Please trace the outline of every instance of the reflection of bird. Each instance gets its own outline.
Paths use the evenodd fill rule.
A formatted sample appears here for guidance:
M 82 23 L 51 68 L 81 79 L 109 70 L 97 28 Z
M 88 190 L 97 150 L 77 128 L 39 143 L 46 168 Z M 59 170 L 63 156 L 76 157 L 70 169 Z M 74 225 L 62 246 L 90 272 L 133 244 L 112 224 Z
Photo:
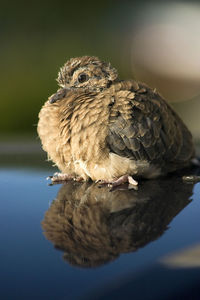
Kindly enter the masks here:
M 39 115 L 38 132 L 42 142 L 44 150 L 48 153 L 49 157 L 65 175 L 58 175 L 57 179 L 79 178 L 85 180 L 89 179 L 110 182 L 116 185 L 128 180 L 134 184 L 134 180 L 129 176 L 152 178 L 185 167 L 194 155 L 194 149 L 191 134 L 178 116 L 156 91 L 154 91 L 144 84 L 136 82 L 132 80 L 126 81 L 119 80 L 117 72 L 109 63 L 102 62 L 96 57 L 85 56 L 69 60 L 61 69 L 58 75 L 58 82 L 61 87 L 56 94 L 52 95 L 42 108 Z
M 189 199 L 192 194 L 193 185 L 186 184 L 182 183 L 181 179 L 174 176 L 170 178 L 141 182 L 142 188 L 137 191 L 133 190 L 115 190 L 110 192 L 108 187 L 99 189 L 96 184 L 86 183 L 67 183 L 62 186 L 57 196 L 46 213 L 42 225 L 46 236 L 55 246 L 55 247 L 64 251 L 64 259 L 74 265 L 78 265 L 84 267 L 94 267 L 116 259 L 122 253 L 134 251 L 159 237 L 167 228 L 169 223 L 190 201 Z

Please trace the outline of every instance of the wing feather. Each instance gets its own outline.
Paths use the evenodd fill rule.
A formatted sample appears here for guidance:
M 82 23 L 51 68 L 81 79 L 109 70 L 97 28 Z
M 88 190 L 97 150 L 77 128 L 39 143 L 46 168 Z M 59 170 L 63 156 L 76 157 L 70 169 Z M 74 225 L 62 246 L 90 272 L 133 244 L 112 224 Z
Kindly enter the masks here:
M 115 102 L 111 109 L 110 113 L 109 130 L 107 140 L 108 145 L 111 151 L 121 156 L 125 156 L 135 160 L 145 160 L 160 163 L 164 161 L 172 162 L 175 161 L 188 161 L 194 154 L 193 144 L 191 135 L 184 124 L 172 109 L 160 96 L 151 89 L 144 85 L 139 84 L 140 89 L 131 94 L 127 91 L 121 91 L 115 94 Z

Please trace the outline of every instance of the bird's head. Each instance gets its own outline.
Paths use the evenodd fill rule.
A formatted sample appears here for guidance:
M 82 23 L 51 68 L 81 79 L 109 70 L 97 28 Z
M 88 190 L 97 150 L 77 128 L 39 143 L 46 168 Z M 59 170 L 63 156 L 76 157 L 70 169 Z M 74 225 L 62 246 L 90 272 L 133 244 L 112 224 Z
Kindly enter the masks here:
M 111 83 L 117 79 L 118 75 L 116 70 L 109 64 L 99 60 L 97 57 L 83 56 L 84 57 L 73 58 L 66 62 L 63 67 L 59 71 L 57 80 L 59 84 L 62 88 L 71 89 L 85 89 L 93 91 L 100 91 L 110 86 Z

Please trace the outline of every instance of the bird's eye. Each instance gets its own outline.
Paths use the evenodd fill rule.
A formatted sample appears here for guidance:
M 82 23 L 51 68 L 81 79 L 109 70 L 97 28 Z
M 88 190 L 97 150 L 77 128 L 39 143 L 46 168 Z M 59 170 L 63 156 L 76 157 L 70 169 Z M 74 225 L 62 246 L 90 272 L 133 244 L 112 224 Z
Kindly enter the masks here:
M 88 80 L 89 78 L 87 74 L 83 73 L 81 74 L 79 74 L 78 79 L 79 83 L 82 83 Z

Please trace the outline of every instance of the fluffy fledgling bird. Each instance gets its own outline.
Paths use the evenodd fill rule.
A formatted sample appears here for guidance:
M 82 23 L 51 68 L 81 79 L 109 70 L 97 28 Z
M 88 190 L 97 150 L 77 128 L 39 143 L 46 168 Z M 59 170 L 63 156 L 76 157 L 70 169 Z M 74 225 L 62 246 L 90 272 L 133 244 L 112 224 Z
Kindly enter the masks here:
M 138 184 L 133 178 L 154 178 L 185 167 L 189 164 L 194 155 L 194 147 L 191 134 L 179 117 L 160 95 L 146 85 L 132 80 L 120 80 L 117 71 L 108 63 L 101 61 L 96 57 L 84 56 L 71 59 L 60 69 L 57 80 L 61 88 L 49 98 L 42 108 L 39 114 L 38 133 L 44 150 L 48 153 L 48 157 L 56 164 L 62 173 L 59 173 L 52 178 L 53 181 L 73 179 L 78 180 L 86 180 L 90 178 L 94 181 L 100 181 L 116 185 L 126 182 Z

